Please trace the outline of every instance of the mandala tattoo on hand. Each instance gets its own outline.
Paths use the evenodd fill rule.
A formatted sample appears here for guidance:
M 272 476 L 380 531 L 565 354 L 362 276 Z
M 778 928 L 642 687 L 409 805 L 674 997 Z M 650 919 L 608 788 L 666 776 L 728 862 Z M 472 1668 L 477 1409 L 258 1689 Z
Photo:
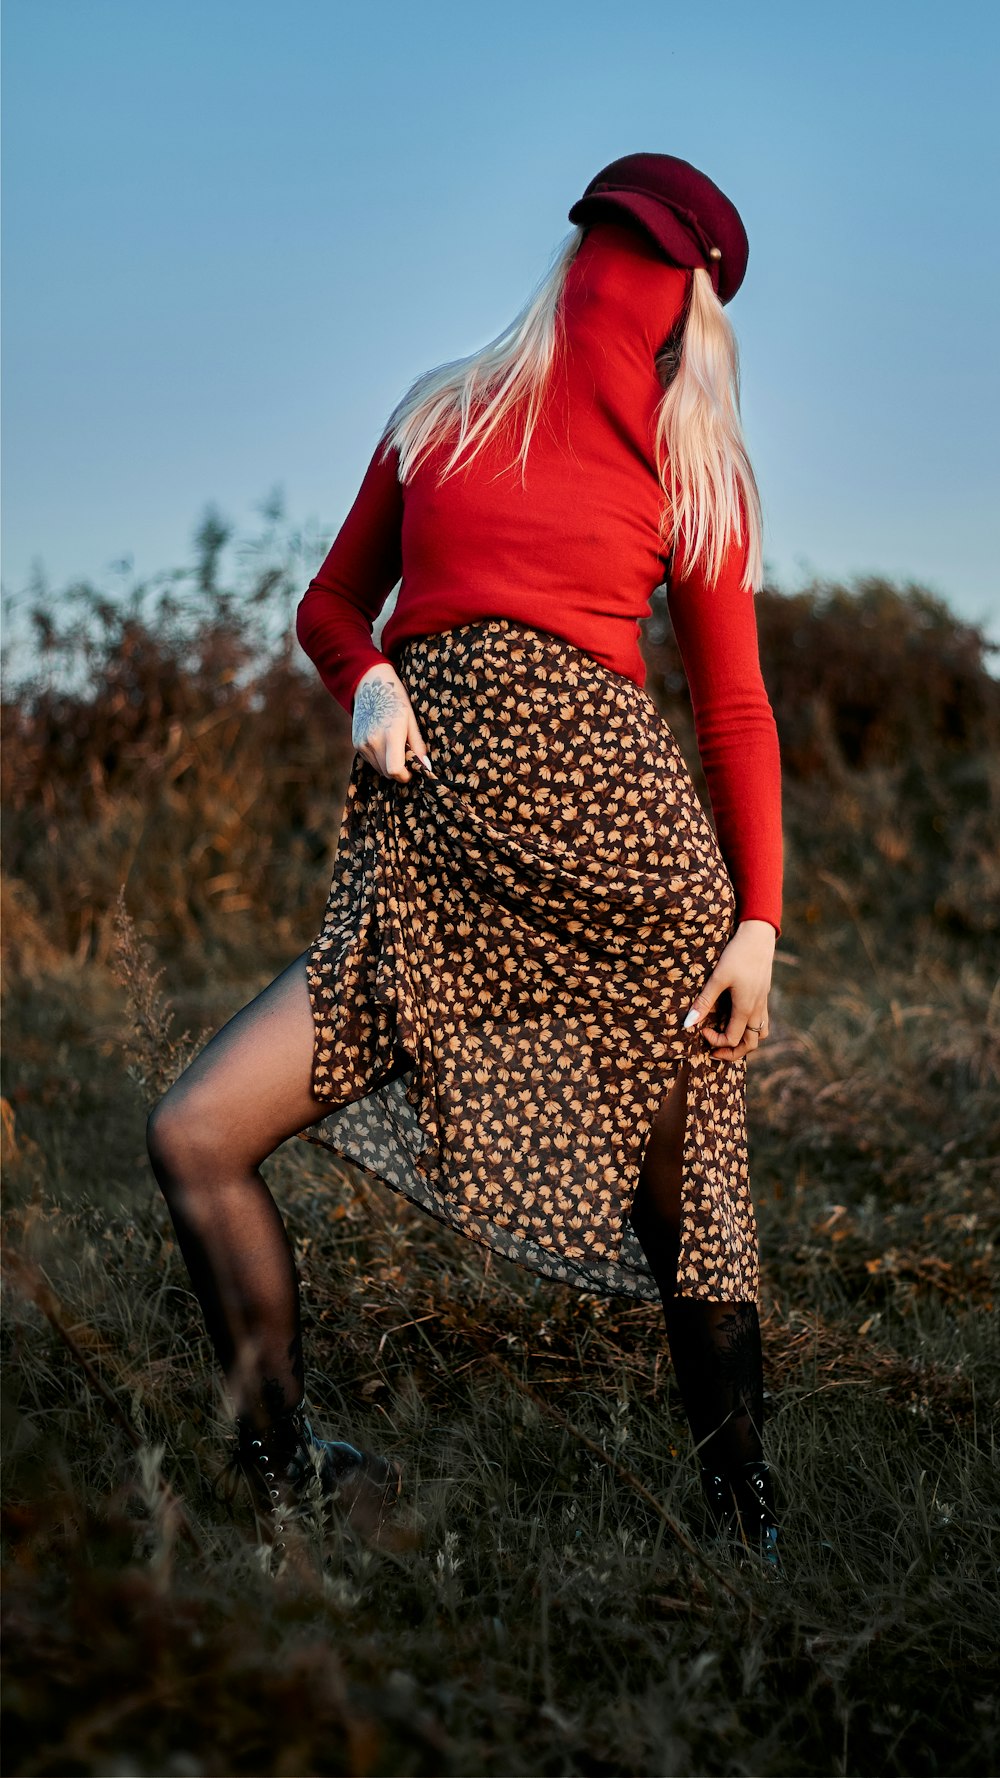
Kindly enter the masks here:
M 399 688 L 395 681 L 383 679 L 373 679 L 361 685 L 356 695 L 352 727 L 352 743 L 355 748 L 361 748 L 369 742 L 374 732 L 387 726 L 404 707 Z

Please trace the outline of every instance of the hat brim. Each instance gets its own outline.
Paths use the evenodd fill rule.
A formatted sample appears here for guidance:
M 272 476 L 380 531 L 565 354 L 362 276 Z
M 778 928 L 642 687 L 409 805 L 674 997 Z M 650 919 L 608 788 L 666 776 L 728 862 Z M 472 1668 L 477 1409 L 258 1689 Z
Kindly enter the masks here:
M 627 217 L 634 221 L 673 264 L 683 268 L 701 267 L 709 271 L 716 293 L 724 303 L 730 293 L 723 293 L 720 261 L 706 262 L 705 250 L 668 206 L 643 193 L 623 191 L 591 194 L 580 199 L 569 210 L 569 220 L 583 227 L 601 220 L 615 221 Z

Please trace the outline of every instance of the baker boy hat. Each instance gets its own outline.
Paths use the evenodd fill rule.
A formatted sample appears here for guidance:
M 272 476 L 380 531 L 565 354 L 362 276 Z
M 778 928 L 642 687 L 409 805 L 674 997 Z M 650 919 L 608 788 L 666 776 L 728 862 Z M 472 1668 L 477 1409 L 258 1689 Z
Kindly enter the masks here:
M 639 153 L 622 157 L 606 165 L 589 183 L 581 198 L 569 209 L 569 221 L 584 226 L 603 220 L 631 220 L 648 234 L 670 262 L 681 267 L 703 266 L 709 272 L 720 303 L 729 303 L 744 279 L 749 251 L 747 235 L 737 209 L 714 182 L 687 161 L 667 154 Z

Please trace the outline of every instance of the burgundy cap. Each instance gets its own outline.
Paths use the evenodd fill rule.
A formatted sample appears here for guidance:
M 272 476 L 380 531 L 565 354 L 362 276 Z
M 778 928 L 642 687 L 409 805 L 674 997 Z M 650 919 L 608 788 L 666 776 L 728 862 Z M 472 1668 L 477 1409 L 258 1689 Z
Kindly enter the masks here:
M 620 157 L 598 172 L 569 212 L 569 221 L 584 226 L 602 220 L 616 221 L 630 218 L 650 235 L 670 262 L 682 267 L 703 266 L 711 275 L 713 287 L 723 305 L 733 299 L 744 278 L 749 250 L 746 232 L 736 207 L 708 177 L 685 160 L 665 154 L 641 153 Z

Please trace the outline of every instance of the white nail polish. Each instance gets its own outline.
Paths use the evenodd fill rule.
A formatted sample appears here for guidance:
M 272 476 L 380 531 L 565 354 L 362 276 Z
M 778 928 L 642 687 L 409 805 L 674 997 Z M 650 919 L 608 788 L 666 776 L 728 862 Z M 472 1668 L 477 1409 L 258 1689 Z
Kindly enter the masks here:
M 689 1010 L 683 1022 L 682 1029 L 688 1029 L 698 1022 L 700 1014 L 697 1008 L 692 1006 Z

